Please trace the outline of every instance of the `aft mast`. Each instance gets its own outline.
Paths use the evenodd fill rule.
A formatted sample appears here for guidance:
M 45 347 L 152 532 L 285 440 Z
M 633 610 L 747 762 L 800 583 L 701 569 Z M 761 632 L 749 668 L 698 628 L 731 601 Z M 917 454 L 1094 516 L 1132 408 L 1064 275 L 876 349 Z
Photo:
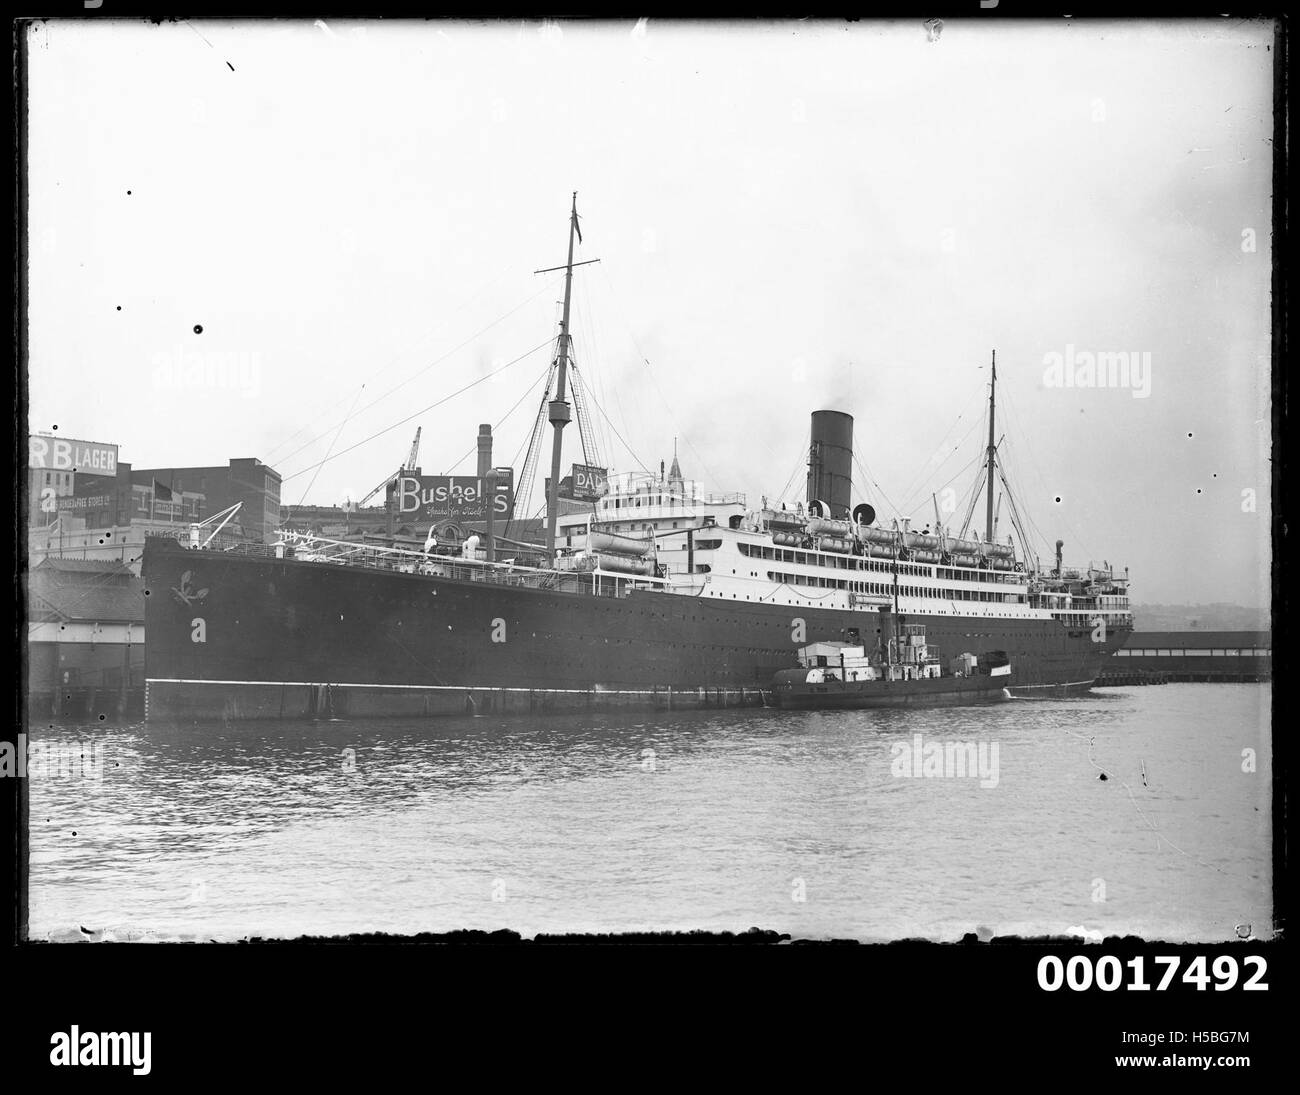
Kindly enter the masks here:
M 989 416 L 989 428 L 987 454 L 986 534 L 985 543 L 993 543 L 994 530 L 994 489 L 995 459 L 995 404 L 996 382 L 996 350 L 992 354 L 992 377 L 990 391 Z

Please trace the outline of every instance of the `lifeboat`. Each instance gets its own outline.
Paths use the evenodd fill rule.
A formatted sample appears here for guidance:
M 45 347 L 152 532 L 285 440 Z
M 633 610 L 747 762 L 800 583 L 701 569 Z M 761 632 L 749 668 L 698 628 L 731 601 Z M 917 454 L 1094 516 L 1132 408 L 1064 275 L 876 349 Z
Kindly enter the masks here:
M 653 547 L 653 541 L 646 539 L 638 538 L 592 529 L 588 543 L 592 550 L 598 552 L 613 552 L 618 554 L 641 557 L 649 554 Z
M 816 541 L 816 545 L 819 550 L 844 554 L 852 552 L 852 541 L 846 538 L 831 536 L 821 536 Z
M 806 519 L 795 511 L 781 511 L 766 511 L 765 517 L 769 526 L 775 528 L 803 528 Z
M 832 519 L 823 517 L 813 517 L 808 520 L 807 525 L 810 532 L 817 535 L 823 535 L 847 539 L 852 536 L 854 526 L 850 521 Z
M 654 564 L 651 560 L 603 553 L 592 553 L 598 567 L 601 571 L 646 575 L 654 575 Z

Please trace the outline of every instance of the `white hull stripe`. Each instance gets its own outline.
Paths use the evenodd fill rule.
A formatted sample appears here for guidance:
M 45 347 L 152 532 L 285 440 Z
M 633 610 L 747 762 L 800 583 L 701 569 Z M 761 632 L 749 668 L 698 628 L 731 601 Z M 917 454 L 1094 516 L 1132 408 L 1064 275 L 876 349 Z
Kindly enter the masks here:
M 753 693 L 758 694 L 770 691 L 756 686 L 714 687 L 675 689 L 666 686 L 662 689 L 622 690 L 600 688 L 570 689 L 506 687 L 493 685 L 467 685 L 445 686 L 414 684 L 389 684 L 341 682 L 306 682 L 161 678 L 146 678 L 146 684 L 236 685 L 240 686 L 381 689 L 395 689 L 462 692 L 470 691 L 589 695 L 619 695 L 662 696 L 672 691 L 682 694 L 729 692 Z
M 1077 687 L 1095 684 L 1095 678 L 1091 678 L 1083 681 L 1028 685 L 1029 684 L 1018 684 L 1013 681 L 1008 687 L 1020 691 L 1032 689 L 1055 689 Z
M 320 687 L 370 689 L 387 689 L 460 692 L 475 691 L 586 695 L 590 694 L 656 696 L 674 690 L 667 686 L 663 689 L 621 690 L 598 688 L 582 689 L 527 688 L 490 685 L 467 685 L 445 686 L 417 684 L 391 684 L 344 682 L 311 682 L 154 678 L 146 678 L 146 684 L 226 685 L 274 687 Z M 1095 684 L 1095 678 L 1081 681 L 1031 685 L 1012 682 L 1008 687 L 1018 690 L 1071 688 Z M 677 688 L 678 693 L 719 692 L 764 692 L 769 690 L 755 686 Z

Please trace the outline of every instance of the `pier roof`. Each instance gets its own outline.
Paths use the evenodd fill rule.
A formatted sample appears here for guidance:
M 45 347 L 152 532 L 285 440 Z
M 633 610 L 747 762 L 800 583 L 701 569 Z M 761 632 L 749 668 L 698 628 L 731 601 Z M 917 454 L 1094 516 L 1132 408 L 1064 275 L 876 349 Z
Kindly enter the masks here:
M 119 564 L 108 564 L 77 560 L 47 560 L 61 565 L 55 566 L 40 565 L 30 572 L 28 584 L 29 618 L 34 621 L 93 622 L 144 622 L 144 581 Z M 95 568 L 67 568 L 68 562 L 90 562 Z
M 1153 648 L 1182 649 L 1231 648 L 1271 648 L 1271 631 L 1219 631 L 1191 629 L 1183 631 L 1170 631 L 1132 632 L 1125 646 L 1132 649 Z

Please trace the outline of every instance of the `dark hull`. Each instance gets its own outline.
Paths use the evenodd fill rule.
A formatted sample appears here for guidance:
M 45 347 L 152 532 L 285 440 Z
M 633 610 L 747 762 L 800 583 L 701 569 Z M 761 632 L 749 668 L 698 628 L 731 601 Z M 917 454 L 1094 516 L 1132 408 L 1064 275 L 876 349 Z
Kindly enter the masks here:
M 150 538 L 145 547 L 147 718 L 173 719 L 410 716 L 444 713 L 720 706 L 769 702 L 773 674 L 790 666 L 798 645 L 841 638 L 845 627 L 874 628 L 875 614 L 641 592 L 625 597 L 596 596 L 215 551 L 188 551 L 173 541 Z M 1107 656 L 1127 638 L 1127 631 L 1113 631 L 1103 644 L 1055 622 L 916 615 L 907 621 L 926 625 L 928 640 L 946 655 L 1005 651 L 1015 669 L 1015 693 L 1090 688 Z M 805 620 L 805 634 L 795 637 L 791 621 Z
M 774 684 L 774 705 L 783 708 L 816 709 L 849 709 L 952 706 L 999 702 L 1008 698 L 1012 679 L 1007 676 L 944 677 L 911 681 L 869 681 L 857 682 L 831 681 L 812 685 L 803 680 L 807 671 L 799 670 L 777 675 Z

